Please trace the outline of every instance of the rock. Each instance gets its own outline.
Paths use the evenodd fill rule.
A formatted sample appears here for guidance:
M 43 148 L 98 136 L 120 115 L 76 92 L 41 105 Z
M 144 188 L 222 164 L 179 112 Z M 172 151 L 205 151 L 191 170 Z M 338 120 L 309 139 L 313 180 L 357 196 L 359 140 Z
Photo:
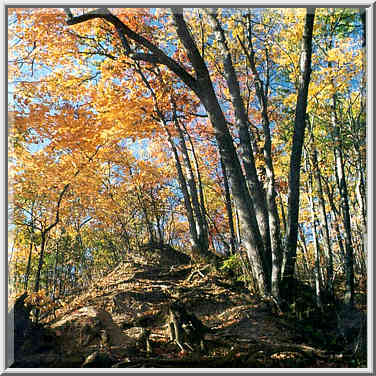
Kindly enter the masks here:
M 339 335 L 343 337 L 348 343 L 354 342 L 358 337 L 358 336 L 363 334 L 364 331 L 366 337 L 366 330 L 363 329 L 367 327 L 366 320 L 366 315 L 362 312 L 354 308 L 348 307 L 345 305 L 341 307 L 337 313 L 337 328 Z
M 60 359 L 59 355 L 54 352 L 50 352 L 48 353 L 36 353 L 24 356 L 24 357 L 16 359 L 14 365 L 13 363 L 12 368 L 43 368 L 60 367 Z
M 16 359 L 22 347 L 27 333 L 33 326 L 33 324 L 30 318 L 31 306 L 25 306 L 25 299 L 28 297 L 26 292 L 18 297 L 11 308 L 9 314 L 9 321 L 13 324 L 14 332 L 14 350 Z
M 116 360 L 106 351 L 100 350 L 96 351 L 88 356 L 85 360 L 81 367 L 84 368 L 108 368 L 115 364 Z
M 133 327 L 125 331 L 125 334 L 137 342 L 138 342 L 145 338 L 146 334 L 146 330 L 142 327 Z
M 149 343 L 150 330 L 146 329 L 142 327 L 134 327 L 125 331 L 125 334 L 130 338 L 134 340 L 134 346 L 139 349 L 143 351 L 149 352 L 150 350 L 150 341 Z
M 103 310 L 99 310 L 90 306 L 81 308 L 74 312 L 66 315 L 57 322 L 51 325 L 51 327 L 57 335 L 62 346 L 62 351 L 68 355 L 75 354 L 80 354 L 87 360 L 89 355 L 93 353 L 93 350 L 101 348 L 111 349 L 115 357 L 121 357 L 125 355 L 129 348 L 137 346 L 138 342 L 133 332 L 128 333 L 123 331 L 117 324 L 113 322 L 111 315 L 107 312 Z

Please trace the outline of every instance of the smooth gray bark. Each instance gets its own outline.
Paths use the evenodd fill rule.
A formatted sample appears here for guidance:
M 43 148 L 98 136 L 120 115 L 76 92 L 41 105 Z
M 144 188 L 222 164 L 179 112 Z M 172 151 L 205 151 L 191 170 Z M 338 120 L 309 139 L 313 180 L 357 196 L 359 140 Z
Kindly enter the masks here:
M 266 77 L 266 82 L 264 85 L 256 68 L 255 53 L 252 40 L 252 23 L 249 16 L 248 21 L 249 32 L 248 37 L 250 52 L 247 56 L 249 61 L 252 72 L 255 78 L 255 82 L 256 94 L 260 104 L 261 109 L 262 121 L 264 136 L 264 152 L 266 179 L 266 203 L 268 215 L 268 223 L 270 234 L 270 241 L 272 257 L 272 295 L 279 301 L 279 286 L 281 278 L 282 253 L 280 227 L 280 223 L 276 201 L 275 178 L 272 156 L 272 144 L 268 111 L 268 99 L 267 94 L 269 90 L 269 71 L 267 68 Z M 269 64 L 268 59 L 265 63 Z
M 208 13 L 209 17 L 212 21 L 215 35 L 222 51 L 222 57 L 226 82 L 229 89 L 231 100 L 236 120 L 236 125 L 239 131 L 239 147 L 242 161 L 252 201 L 256 215 L 260 233 L 262 237 L 265 251 L 265 262 L 268 268 L 267 273 L 267 278 L 270 279 L 272 260 L 269 227 L 268 213 L 267 211 L 265 193 L 258 177 L 255 163 L 254 156 L 249 130 L 249 124 L 247 115 L 240 89 L 236 73 L 233 65 L 231 53 L 226 38 L 225 33 L 216 15 L 216 10 L 212 9 Z
M 203 207 L 200 203 L 199 199 L 199 195 L 195 179 L 193 170 L 190 159 L 183 132 L 181 128 L 175 113 L 174 118 L 174 123 L 179 135 L 179 142 L 181 151 L 186 169 L 186 179 L 188 186 L 189 191 L 193 209 L 195 216 L 195 220 L 199 245 L 200 248 L 207 250 L 208 248 L 208 234 L 205 217 L 205 210 L 202 211 Z
M 300 172 L 302 151 L 306 122 L 306 113 L 308 93 L 308 89 L 310 81 L 312 49 L 312 39 L 315 8 L 307 8 L 305 24 L 303 34 L 303 40 L 300 61 L 300 75 L 298 85 L 298 92 L 297 103 L 295 112 L 294 129 L 289 170 L 288 207 L 287 240 L 287 253 L 286 262 L 283 279 L 284 285 L 284 293 L 287 299 L 287 294 L 293 290 L 293 282 L 296 259 L 296 253 L 298 230 L 299 200 L 300 194 L 299 190 L 300 184 Z
M 334 297 L 333 278 L 333 254 L 330 237 L 329 228 L 322 186 L 321 177 L 318 161 L 317 152 L 313 138 L 313 133 L 312 136 L 312 154 L 311 156 L 312 160 L 312 164 L 319 202 L 321 217 L 321 228 L 324 236 L 323 236 L 326 249 L 328 262 L 327 269 L 327 285 L 328 291 L 331 297 Z
M 341 258 L 344 263 L 345 257 L 345 251 L 343 243 L 341 237 L 341 233 L 339 225 L 339 213 L 337 208 L 334 202 L 333 192 L 330 189 L 329 184 L 326 180 L 322 179 L 325 185 L 325 192 L 328 198 L 329 203 L 330 205 L 331 211 L 334 217 L 334 222 L 332 219 L 331 224 L 332 228 L 337 240 Z
M 310 207 L 311 215 L 311 226 L 313 234 L 315 254 L 315 266 L 314 268 L 315 282 L 316 304 L 318 308 L 322 309 L 321 294 L 321 270 L 320 263 L 321 251 L 318 239 L 318 219 L 316 215 L 315 203 L 313 198 L 312 179 L 310 176 L 307 183 L 308 198 Z
M 336 96 L 334 95 L 332 99 L 332 122 L 333 132 L 335 161 L 338 175 L 338 185 L 340 196 L 340 204 L 342 216 L 343 217 L 345 248 L 345 263 L 346 285 L 345 297 L 344 299 L 347 304 L 351 306 L 354 304 L 354 271 L 353 267 L 354 263 L 353 247 L 352 243 L 351 226 L 349 200 L 344 165 L 340 127 L 337 118 L 337 113 Z
M 191 137 L 189 133 L 183 124 L 184 129 L 185 133 L 186 134 L 190 144 L 193 158 L 195 164 L 195 168 L 198 185 L 199 196 L 200 200 L 200 205 L 202 216 L 203 225 L 205 230 L 205 235 L 206 237 L 205 242 L 208 243 L 208 224 L 206 218 L 207 213 L 205 205 L 204 192 L 201 176 L 199 164 L 194 145 Z
M 222 171 L 223 177 L 223 181 L 225 193 L 225 203 L 227 214 L 230 232 L 230 254 L 234 254 L 236 250 L 236 238 L 233 217 L 233 213 L 232 209 L 231 198 L 230 189 L 227 176 L 227 172 L 222 159 L 220 156 L 220 163 Z
M 229 175 L 234 199 L 239 212 L 240 220 L 242 224 L 242 232 L 245 246 L 249 257 L 252 262 L 258 287 L 261 294 L 265 294 L 271 288 L 267 276 L 268 267 L 264 251 L 263 243 L 257 222 L 254 207 L 244 178 L 239 160 L 223 113 L 218 102 L 207 68 L 199 52 L 184 20 L 183 15 L 175 10 L 174 17 L 175 24 L 178 36 L 185 48 L 189 59 L 196 73 L 198 88 L 197 94 L 206 110 L 213 126 L 218 147 Z

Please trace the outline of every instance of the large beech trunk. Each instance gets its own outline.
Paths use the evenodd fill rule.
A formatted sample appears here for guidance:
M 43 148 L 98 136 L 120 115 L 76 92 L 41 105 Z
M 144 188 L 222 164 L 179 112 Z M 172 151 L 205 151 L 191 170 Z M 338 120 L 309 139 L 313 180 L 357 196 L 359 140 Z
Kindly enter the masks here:
M 250 135 L 248 119 L 241 94 L 238 79 L 232 61 L 231 53 L 228 46 L 225 33 L 220 24 L 214 10 L 208 14 L 212 20 L 215 32 L 217 35 L 216 39 L 224 52 L 223 59 L 224 69 L 226 81 L 230 92 L 231 100 L 234 111 L 239 134 L 241 156 L 250 193 L 250 198 L 254 208 L 260 233 L 263 240 L 265 258 L 265 262 L 267 269 L 265 270 L 268 280 L 271 278 L 272 260 L 272 253 L 269 221 L 267 203 L 265 193 L 261 183 L 258 177 Z M 274 291 L 278 298 L 278 286 Z M 279 240 L 273 243 L 274 246 Z M 270 144 L 270 136 L 268 141 Z
M 272 292 L 273 296 L 279 300 L 280 296 L 279 287 L 281 277 L 282 257 L 282 253 L 280 227 L 280 223 L 276 201 L 275 179 L 271 148 L 272 144 L 269 118 L 268 111 L 268 96 L 270 76 L 269 75 L 269 68 L 267 68 L 266 75 L 266 83 L 263 84 L 256 67 L 255 54 L 252 41 L 252 23 L 249 16 L 248 23 L 249 30 L 248 37 L 250 48 L 250 52 L 247 56 L 253 73 L 255 78 L 255 82 L 256 94 L 260 103 L 263 129 L 265 139 L 263 148 L 264 152 L 266 179 L 266 204 L 268 216 L 268 226 L 270 233 L 270 243 L 272 259 L 271 276 Z M 268 67 L 270 62 L 267 59 L 266 63 Z
M 213 126 L 220 154 L 227 171 L 235 203 L 238 209 L 240 220 L 242 224 L 242 233 L 244 244 L 247 250 L 249 258 L 252 262 L 258 287 L 261 294 L 269 293 L 270 289 L 270 282 L 267 277 L 268 261 L 265 254 L 263 241 L 260 233 L 252 200 L 249 194 L 238 157 L 223 113 L 218 102 L 206 65 L 193 40 L 181 13 L 175 10 L 174 15 L 174 19 L 177 33 L 180 39 L 187 51 L 188 57 L 194 67 L 197 77 L 197 85 L 195 91 L 206 110 Z
M 203 87 L 201 97 L 215 130 L 215 134 L 224 165 L 228 173 L 229 180 L 231 184 L 234 200 L 237 207 L 242 228 L 242 238 L 249 257 L 252 263 L 259 290 L 262 294 L 269 292 L 270 284 L 267 278 L 268 262 L 264 250 L 263 241 L 258 226 L 255 212 L 242 171 L 239 159 L 237 155 L 222 111 L 217 101 L 211 82 L 208 76 L 208 80 Z

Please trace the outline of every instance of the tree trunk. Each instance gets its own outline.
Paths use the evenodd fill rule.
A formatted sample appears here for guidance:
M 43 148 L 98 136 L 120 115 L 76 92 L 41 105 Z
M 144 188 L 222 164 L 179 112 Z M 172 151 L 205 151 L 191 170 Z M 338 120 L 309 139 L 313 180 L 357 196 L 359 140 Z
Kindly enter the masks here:
M 298 86 L 298 94 L 295 114 L 294 129 L 289 171 L 288 208 L 287 250 L 286 263 L 283 279 L 284 291 L 285 297 L 289 300 L 289 292 L 293 291 L 295 263 L 296 261 L 296 252 L 298 229 L 300 173 L 302 151 L 306 122 L 306 111 L 311 69 L 312 43 L 312 39 L 315 8 L 307 8 L 306 18 L 303 35 L 302 50 L 300 60 L 300 74 Z
M 242 242 L 241 233 L 240 225 L 240 221 L 238 211 L 235 205 L 235 209 L 236 227 L 236 235 L 237 243 L 239 246 Z
M 25 275 L 24 290 L 27 291 L 30 274 L 31 268 L 32 251 L 34 244 L 32 240 L 31 240 L 29 252 L 27 266 Z
M 176 147 L 166 124 L 163 124 L 164 127 L 168 136 L 168 140 L 171 146 L 174 156 L 175 160 L 175 164 L 178 175 L 178 179 L 181 190 L 183 195 L 185 208 L 187 213 L 187 218 L 191 237 L 192 249 L 192 253 L 194 254 L 201 251 L 198 239 L 197 229 L 193 211 L 189 194 L 186 181 Z
M 192 250 L 193 255 L 199 255 L 205 258 L 209 258 L 211 255 L 207 248 L 209 247 L 205 213 L 201 214 L 200 206 L 197 195 L 197 191 L 189 158 L 184 138 L 184 135 L 177 120 L 176 113 L 175 103 L 171 97 L 174 108 L 174 123 L 175 127 L 178 131 L 180 138 L 180 144 L 182 148 L 183 158 L 185 162 L 188 175 L 188 184 L 184 174 L 177 149 L 170 131 L 169 130 L 165 117 L 159 107 L 157 97 L 153 89 L 150 85 L 147 79 L 143 73 L 138 63 L 136 63 L 137 71 L 141 77 L 144 83 L 149 90 L 153 98 L 155 110 L 162 126 L 165 130 L 175 158 L 175 165 L 177 170 L 179 183 L 183 194 L 185 207 L 187 212 L 187 217 L 191 236 Z
M 30 276 L 31 268 L 32 251 L 34 244 L 34 240 L 33 238 L 35 233 L 34 222 L 34 207 L 35 203 L 33 200 L 31 207 L 31 228 L 29 229 L 30 237 L 30 247 L 29 251 L 28 260 L 25 278 L 24 289 L 26 292 L 27 290 Z
M 153 208 L 156 221 L 157 230 L 158 236 L 158 242 L 162 244 L 162 243 L 166 242 L 165 241 L 164 231 L 162 227 L 162 222 L 163 213 L 161 217 L 161 215 L 158 209 L 156 202 L 156 197 L 155 199 L 152 189 L 150 192 Z
M 34 292 L 38 292 L 39 291 L 40 283 L 40 279 L 42 267 L 43 263 L 44 255 L 46 240 L 46 234 L 44 230 L 41 234 L 41 242 L 39 259 L 34 288 Z
M 55 297 L 56 292 L 58 276 L 57 273 L 58 265 L 59 247 L 59 239 L 57 239 L 56 242 L 55 261 L 54 266 L 53 285 L 53 292 L 52 294 L 54 302 L 56 297 L 56 295 Z
M 248 58 L 252 72 L 255 78 L 255 85 L 256 93 L 261 109 L 262 121 L 264 136 L 264 154 L 266 177 L 266 205 L 268 216 L 268 225 L 270 233 L 270 244 L 272 259 L 272 295 L 279 301 L 279 286 L 281 279 L 282 253 L 280 227 L 280 223 L 276 201 L 275 179 L 271 148 L 272 144 L 268 111 L 268 99 L 267 94 L 269 90 L 269 68 L 266 71 L 266 83 L 264 84 L 261 79 L 256 67 L 255 56 L 252 39 L 252 21 L 248 14 L 248 27 L 249 29 L 248 38 L 250 49 L 250 53 L 246 54 Z M 269 67 L 268 57 L 266 63 Z
M 333 278 L 333 256 L 330 238 L 329 229 L 322 186 L 321 177 L 318 161 L 316 148 L 313 133 L 313 129 L 309 129 L 311 130 L 311 141 L 312 139 L 311 151 L 312 169 L 313 169 L 316 186 L 317 190 L 321 214 L 321 228 L 324 236 L 323 237 L 327 253 L 328 265 L 327 270 L 327 274 L 328 292 L 330 297 L 334 298 Z
M 326 188 L 326 193 L 331 208 L 331 212 L 332 212 L 334 217 L 334 221 L 331 221 L 332 227 L 334 230 L 338 244 L 342 260 L 344 263 L 345 257 L 345 252 L 343 243 L 341 237 L 341 232 L 339 226 L 339 214 L 334 202 L 333 194 L 330 190 L 329 183 L 324 180 L 323 180 L 325 184 Z
M 345 263 L 346 283 L 345 300 L 346 304 L 352 306 L 354 302 L 354 274 L 353 265 L 354 261 L 351 231 L 350 211 L 349 204 L 347 185 L 346 181 L 344 165 L 342 149 L 342 142 L 336 112 L 336 96 L 334 95 L 332 99 L 332 120 L 333 134 L 335 146 L 334 147 L 335 160 L 338 176 L 338 186 L 340 194 L 340 205 L 343 218 L 344 230 L 345 248 L 346 252 L 345 257 Z
M 309 265 L 308 257 L 308 253 L 306 241 L 303 229 L 302 228 L 300 224 L 298 227 L 298 229 L 300 238 L 301 246 L 302 244 L 302 249 L 304 264 L 304 268 L 306 272 L 306 277 L 308 277 L 312 284 L 311 271 Z
M 286 219 L 284 206 L 282 196 L 282 194 L 279 194 L 279 198 L 281 213 L 282 216 L 283 230 L 286 235 L 287 227 L 287 223 Z
M 149 243 L 154 245 L 155 241 L 155 236 L 152 222 L 150 220 L 148 210 L 145 204 L 145 198 L 144 198 L 142 193 L 140 187 L 137 187 L 137 198 L 140 206 L 144 215 L 146 226 L 148 230 L 149 236 Z
M 361 218 L 363 230 L 365 234 L 367 230 L 367 224 L 366 203 L 366 195 L 365 191 L 366 191 L 364 179 L 363 167 L 361 166 L 360 165 L 358 172 L 358 182 L 356 188 L 356 193 L 357 199 L 361 214 Z
M 318 232 L 317 226 L 318 220 L 316 214 L 314 201 L 313 197 L 312 182 L 311 178 L 308 179 L 307 186 L 308 198 L 310 206 L 312 220 L 312 224 L 311 226 L 313 234 L 315 254 L 315 266 L 314 270 L 315 280 L 316 304 L 319 309 L 322 309 L 321 294 L 321 271 L 320 262 L 321 252 L 318 237 L 317 230 Z
M 60 193 L 58 199 L 57 204 L 55 221 L 46 228 L 44 230 L 40 229 L 41 233 L 41 248 L 38 266 L 35 284 L 34 288 L 34 292 L 38 292 L 39 291 L 40 281 L 41 270 L 43 265 L 44 257 L 44 253 L 46 244 L 47 236 L 50 230 L 56 226 L 59 222 L 60 216 L 60 206 L 65 193 L 66 193 L 70 185 L 70 183 L 64 185 L 64 187 Z M 79 173 L 79 169 L 75 174 L 76 177 Z
M 201 176 L 197 157 L 192 139 L 187 130 L 183 124 L 184 130 L 188 138 L 191 148 L 193 158 L 195 163 L 195 167 L 198 185 L 199 194 L 201 211 L 202 215 L 203 226 L 205 230 L 205 235 L 206 237 L 203 242 L 204 244 L 208 244 L 208 225 L 206 217 L 206 210 L 204 197 L 204 193 Z
M 263 294 L 270 292 L 270 280 L 267 279 L 268 263 L 264 250 L 263 243 L 256 218 L 255 210 L 244 178 L 239 160 L 223 113 L 218 101 L 206 66 L 202 58 L 197 49 L 182 15 L 175 11 L 174 17 L 177 33 L 187 51 L 188 57 L 192 64 L 197 74 L 197 81 L 196 92 L 207 112 L 214 129 L 217 144 L 230 179 L 234 199 L 239 212 L 240 220 L 242 224 L 242 232 L 244 243 L 249 257 L 253 264 L 256 279 L 260 293 Z
M 258 177 L 257 173 L 249 130 L 249 126 L 248 119 L 241 94 L 239 84 L 232 61 L 231 53 L 228 46 L 224 31 L 221 26 L 214 12 L 210 12 L 209 16 L 212 21 L 215 31 L 216 37 L 223 51 L 223 61 L 226 81 L 230 92 L 231 100 L 235 115 L 237 125 L 239 132 L 239 146 L 243 164 L 253 206 L 255 211 L 260 233 L 262 237 L 267 268 L 267 278 L 271 279 L 272 259 L 272 253 L 269 222 L 265 193 L 261 183 Z
M 219 157 L 223 176 L 223 181 L 225 193 L 225 203 L 227 214 L 230 232 L 230 254 L 234 254 L 236 250 L 236 238 L 234 226 L 233 215 L 231 200 L 230 190 L 227 176 L 227 172 L 222 159 L 223 158 Z
M 176 116 L 174 116 L 174 120 L 175 126 L 178 131 L 179 136 L 180 140 L 180 145 L 186 170 L 187 182 L 191 200 L 193 209 L 195 215 L 196 221 L 195 220 L 197 231 L 198 241 L 200 249 L 207 250 L 208 248 L 208 233 L 205 218 L 205 212 L 206 211 L 202 212 L 202 207 L 199 202 L 197 186 L 194 177 L 194 175 L 187 148 L 183 132 L 177 120 Z

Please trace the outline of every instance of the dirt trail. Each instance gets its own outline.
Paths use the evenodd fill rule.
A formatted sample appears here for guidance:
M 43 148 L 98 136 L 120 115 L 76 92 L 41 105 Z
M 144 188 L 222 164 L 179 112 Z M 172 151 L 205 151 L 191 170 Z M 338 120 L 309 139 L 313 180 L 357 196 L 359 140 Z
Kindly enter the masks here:
M 273 313 L 269 304 L 252 297 L 242 285 L 234 282 L 223 273 L 208 265 L 191 263 L 188 257 L 170 249 L 154 249 L 138 255 L 131 255 L 105 277 L 93 283 L 87 291 L 66 299 L 62 308 L 56 311 L 56 318 L 49 317 L 44 320 L 45 335 L 50 343 L 43 346 L 43 335 L 39 335 L 42 346 L 35 352 L 21 350 L 16 359 L 15 367 L 157 367 L 161 368 L 176 367 L 224 368 L 231 367 L 251 368 L 264 367 L 299 367 L 303 368 L 326 367 L 346 367 L 346 360 L 338 355 L 328 353 L 316 347 L 297 334 L 297 330 L 286 317 Z M 204 335 L 205 351 L 181 351 L 176 343 L 170 341 L 166 319 L 168 307 L 172 301 L 178 301 L 206 327 L 211 328 L 212 332 Z

